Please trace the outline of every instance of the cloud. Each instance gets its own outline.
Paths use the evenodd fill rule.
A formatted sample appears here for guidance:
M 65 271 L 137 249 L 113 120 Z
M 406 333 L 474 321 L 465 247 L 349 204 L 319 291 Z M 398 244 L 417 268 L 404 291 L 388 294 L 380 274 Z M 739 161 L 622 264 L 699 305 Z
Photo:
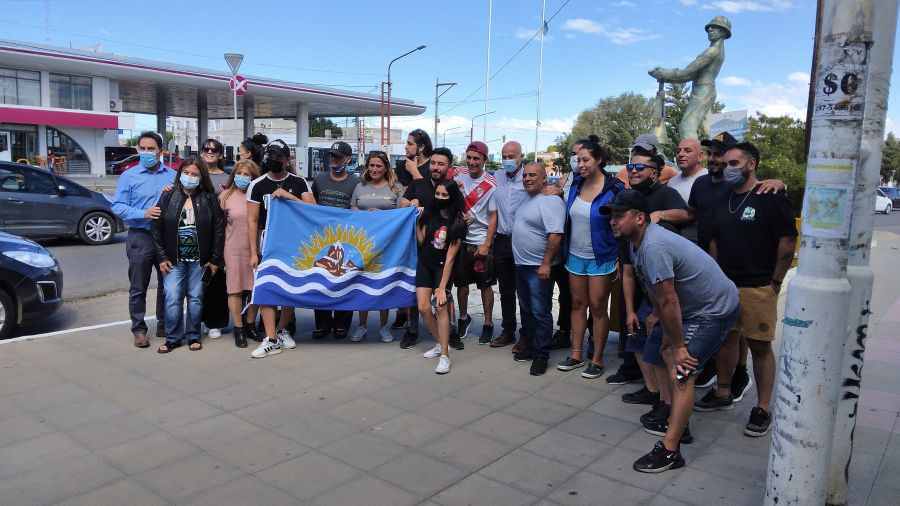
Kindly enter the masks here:
M 748 86 L 752 83 L 749 79 L 741 77 L 735 76 L 726 76 L 719 80 L 723 84 L 730 86 Z
M 680 3 L 685 6 L 692 7 L 690 6 L 695 6 L 698 4 L 698 0 L 680 0 Z
M 788 77 L 789 81 L 801 83 L 808 84 L 810 79 L 810 75 L 805 72 L 798 71 L 791 73 Z
M 701 5 L 700 0 L 680 0 L 682 5 L 689 7 L 695 7 L 699 5 L 702 9 L 709 10 L 715 9 L 729 14 L 733 14 L 743 12 L 774 12 L 786 10 L 795 6 L 792 1 L 786 0 L 714 0 L 705 2 Z
M 614 5 L 617 7 L 619 7 L 636 9 L 639 8 L 637 4 L 631 1 L 627 0 L 621 0 Z
M 781 116 L 786 115 L 798 119 L 805 119 L 809 88 L 807 80 L 800 81 L 796 79 L 800 73 L 796 72 L 790 75 L 786 81 L 778 82 L 749 81 L 745 86 L 743 93 L 736 94 L 726 93 L 719 93 L 719 100 L 726 104 L 728 110 L 748 109 L 750 115 L 760 112 L 772 116 Z
M 648 40 L 658 39 L 659 35 L 646 33 L 644 30 L 635 28 L 626 28 L 612 27 L 599 22 L 583 18 L 573 18 L 565 21 L 562 26 L 564 30 L 575 32 L 602 36 L 608 39 L 612 43 L 620 45 L 626 45 Z
M 537 33 L 538 29 L 531 29 L 519 27 L 516 31 L 515 38 L 528 40 L 532 38 Z M 549 41 L 553 39 L 552 35 L 548 34 L 544 36 L 544 42 Z

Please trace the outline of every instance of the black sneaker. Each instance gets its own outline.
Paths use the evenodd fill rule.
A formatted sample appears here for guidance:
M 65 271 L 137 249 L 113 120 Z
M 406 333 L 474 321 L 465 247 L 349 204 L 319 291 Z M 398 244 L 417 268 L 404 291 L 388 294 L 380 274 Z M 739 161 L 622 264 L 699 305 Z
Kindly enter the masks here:
M 313 331 L 312 336 L 315 339 L 323 339 L 327 337 L 331 332 L 330 329 L 322 328 L 318 328 Z
M 398 310 L 394 321 L 391 325 L 391 329 L 400 329 L 406 327 L 408 323 L 408 313 L 402 312 Z
M 488 344 L 492 342 L 493 336 L 493 332 L 494 328 L 493 326 L 483 325 L 482 333 L 479 338 L 478 343 L 480 345 Z
M 668 421 L 655 421 L 641 424 L 644 431 L 650 434 L 664 437 L 668 430 Z M 695 441 L 690 432 L 689 426 L 688 424 L 685 428 L 679 441 L 680 444 L 691 444 Z
M 631 404 L 639 404 L 654 405 L 660 401 L 659 392 L 652 392 L 645 386 L 636 391 L 628 393 L 622 395 L 622 401 Z
M 695 388 L 707 388 L 712 386 L 716 382 L 717 376 L 715 364 L 708 360 L 706 367 L 704 367 L 700 375 L 696 377 L 695 384 Z
M 613 374 L 606 377 L 605 380 L 606 383 L 612 385 L 621 385 L 633 383 L 639 383 L 643 382 L 643 378 L 641 375 L 635 376 L 627 376 L 619 372 Z
M 567 349 L 571 347 L 571 342 L 570 331 L 565 331 L 560 329 L 560 330 L 555 331 L 551 340 L 550 346 L 552 350 L 559 349 Z
M 533 356 L 533 351 L 530 347 L 526 347 L 526 348 L 516 353 L 515 353 L 513 357 L 515 361 L 520 362 L 525 362 L 534 360 L 538 360 Z M 545 358 L 545 364 L 547 361 Z
M 449 346 L 457 350 L 464 350 L 464 344 L 461 340 L 459 335 L 451 331 L 449 341 Z
M 653 406 L 651 410 L 640 417 L 639 420 L 642 424 L 653 422 L 663 422 L 667 421 L 671 410 L 671 406 L 662 401 L 658 401 Z
M 400 344 L 401 349 L 408 349 L 412 347 L 417 343 L 418 339 L 418 333 L 412 333 L 407 330 L 404 334 Z
M 467 335 L 472 323 L 472 319 L 470 315 L 466 315 L 466 319 L 458 319 L 458 333 L 460 338 L 465 338 Z
M 633 465 L 635 471 L 647 473 L 660 473 L 670 469 L 677 469 L 685 466 L 685 462 L 679 450 L 671 451 L 667 450 L 661 441 L 657 441 L 652 450 L 647 454 L 638 459 Z
M 769 432 L 772 418 L 770 413 L 758 407 L 753 407 L 750 414 L 749 420 L 744 430 L 744 434 L 751 437 L 763 437 Z
M 605 369 L 604 365 L 598 365 L 590 362 L 581 374 L 582 377 L 590 379 L 595 379 L 601 377 Z
M 543 358 L 537 357 L 533 359 L 532 364 L 530 368 L 530 375 L 534 376 L 538 376 L 543 375 L 546 371 L 548 364 L 548 358 Z
M 731 387 L 731 393 L 733 398 L 733 402 L 737 402 L 741 401 L 746 393 L 752 385 L 752 381 L 745 367 L 739 367 L 735 369 L 735 373 L 732 378 Z
M 726 398 L 716 397 L 716 390 L 709 390 L 700 400 L 695 402 L 693 410 L 701 412 L 705 412 L 721 410 L 731 410 L 734 408 L 733 399 L 731 395 Z
M 558 363 L 557 369 L 561 371 L 570 371 L 584 366 L 585 364 L 583 360 L 576 360 L 571 357 L 567 357 L 566 359 Z

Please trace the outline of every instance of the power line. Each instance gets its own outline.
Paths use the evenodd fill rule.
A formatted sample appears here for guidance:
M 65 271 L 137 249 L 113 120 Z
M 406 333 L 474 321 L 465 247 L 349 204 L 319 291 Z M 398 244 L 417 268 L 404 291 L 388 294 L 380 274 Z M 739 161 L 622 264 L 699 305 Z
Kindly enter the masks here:
M 490 101 L 505 100 L 512 100 L 532 97 L 537 95 L 536 89 L 528 92 L 524 92 L 512 95 L 501 97 L 491 98 Z M 468 101 L 450 101 L 442 102 L 445 104 L 457 104 L 472 103 L 483 102 L 485 99 L 476 99 Z

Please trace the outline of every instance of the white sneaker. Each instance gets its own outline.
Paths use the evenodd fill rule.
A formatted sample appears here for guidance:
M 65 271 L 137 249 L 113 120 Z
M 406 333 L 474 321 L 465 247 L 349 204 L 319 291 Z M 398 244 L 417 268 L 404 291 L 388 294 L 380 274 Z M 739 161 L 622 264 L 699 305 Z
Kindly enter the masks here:
M 359 342 L 365 339 L 367 330 L 366 327 L 358 326 L 352 333 L 350 339 L 353 342 Z
M 296 343 L 293 339 L 288 330 L 283 329 L 276 332 L 276 335 L 281 346 L 282 347 L 288 349 L 292 349 L 296 348 Z
M 440 344 L 436 344 L 435 347 L 427 351 L 423 354 L 423 357 L 427 359 L 437 358 L 437 357 L 441 356 L 441 349 Z
M 389 326 L 385 326 L 380 328 L 380 337 L 382 342 L 388 343 L 394 341 L 394 336 L 391 334 Z
M 280 340 L 273 342 L 266 338 L 265 338 L 256 349 L 251 352 L 251 358 L 263 358 L 267 356 L 282 353 Z
M 215 328 L 211 328 L 208 332 L 208 337 L 211 339 L 217 339 L 221 338 L 222 334 L 220 329 Z
M 435 374 L 447 374 L 450 370 L 451 362 L 448 356 L 444 355 L 440 355 L 439 362 L 435 370 Z

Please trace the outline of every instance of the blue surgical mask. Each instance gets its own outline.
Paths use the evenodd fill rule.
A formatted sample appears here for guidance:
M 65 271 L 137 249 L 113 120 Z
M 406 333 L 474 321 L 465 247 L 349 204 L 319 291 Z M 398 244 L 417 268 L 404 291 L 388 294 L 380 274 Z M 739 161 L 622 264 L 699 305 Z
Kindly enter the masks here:
M 140 165 L 146 168 L 150 168 L 154 166 L 158 163 L 158 154 L 154 152 L 148 151 L 141 151 L 139 157 Z
M 179 179 L 183 188 L 188 190 L 192 190 L 197 188 L 200 184 L 200 178 L 183 174 L 182 174 Z
M 345 169 L 346 167 L 346 163 L 344 163 L 337 167 L 331 167 L 331 171 L 336 174 L 342 173 Z
M 505 159 L 501 161 L 501 168 L 509 172 L 513 172 L 517 169 L 518 165 L 517 161 L 513 159 Z
M 252 180 L 251 178 L 246 176 L 240 175 L 236 175 L 234 178 L 234 182 L 237 188 L 244 190 L 249 186 Z
M 570 160 L 570 167 L 573 172 L 576 172 L 578 169 L 578 159 L 577 155 L 571 155 Z

